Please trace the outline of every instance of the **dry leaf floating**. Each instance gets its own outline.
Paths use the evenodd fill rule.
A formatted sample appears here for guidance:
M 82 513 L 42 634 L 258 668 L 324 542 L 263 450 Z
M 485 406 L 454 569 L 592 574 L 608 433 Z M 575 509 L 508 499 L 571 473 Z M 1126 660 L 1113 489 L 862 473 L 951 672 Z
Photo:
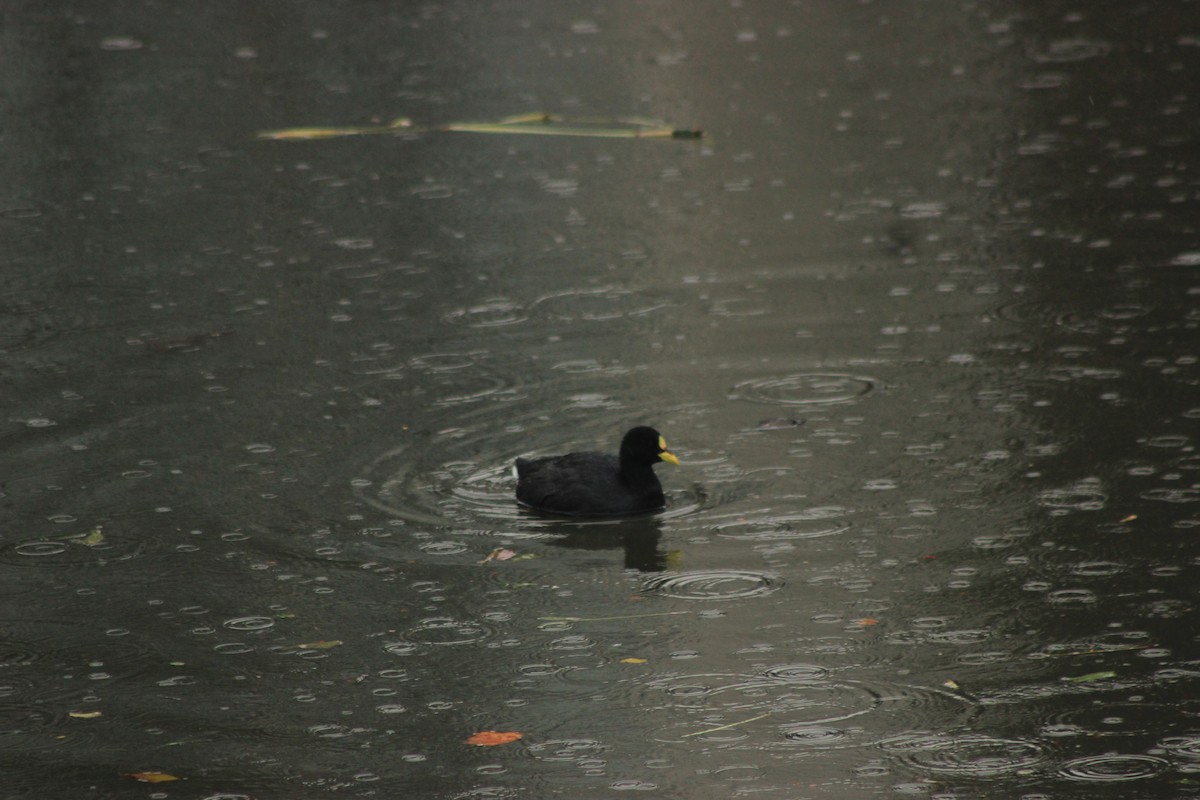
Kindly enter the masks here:
M 514 731 L 508 731 L 502 732 L 498 731 L 485 730 L 476 733 L 466 739 L 465 743 L 477 746 L 495 746 L 509 743 L 521 739 L 524 734 Z

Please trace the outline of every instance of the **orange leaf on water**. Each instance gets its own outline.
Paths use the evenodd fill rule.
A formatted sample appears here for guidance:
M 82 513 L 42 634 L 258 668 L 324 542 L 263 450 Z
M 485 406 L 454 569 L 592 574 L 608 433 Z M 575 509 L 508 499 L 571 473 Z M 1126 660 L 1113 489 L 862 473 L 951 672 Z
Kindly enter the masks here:
M 176 776 L 165 773 L 157 772 L 141 772 L 137 773 L 129 773 L 128 776 L 142 782 L 153 783 L 160 783 L 180 780 Z
M 511 731 L 503 732 L 486 730 L 478 732 L 466 739 L 464 743 L 480 746 L 494 746 L 509 743 L 521 739 L 523 734 L 519 732 Z
M 857 625 L 866 627 L 869 626 L 873 626 L 878 624 L 878 620 L 874 618 L 868 618 L 861 618 L 855 621 Z

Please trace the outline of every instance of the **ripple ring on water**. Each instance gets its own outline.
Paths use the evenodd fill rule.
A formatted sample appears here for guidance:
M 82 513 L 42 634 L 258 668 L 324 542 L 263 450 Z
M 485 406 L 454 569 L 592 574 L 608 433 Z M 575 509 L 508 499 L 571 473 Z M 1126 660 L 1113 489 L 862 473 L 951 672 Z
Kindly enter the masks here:
M 70 536 L 59 539 L 36 539 L 13 543 L 0 549 L 0 560 L 10 564 L 26 566 L 72 566 L 89 564 L 103 564 L 130 559 L 141 554 L 145 546 L 144 541 L 132 537 L 104 534 L 102 539 L 92 542 L 85 535 Z
M 475 328 L 492 328 L 518 324 L 527 320 L 529 316 L 520 305 L 506 299 L 496 298 L 468 307 L 455 310 L 446 315 L 445 319 L 449 322 Z
M 843 519 L 820 514 L 804 513 L 731 520 L 719 523 L 715 528 L 717 534 L 725 538 L 744 540 L 768 541 L 815 538 L 839 534 L 849 529 L 851 524 Z
M 1192 760 L 1200 759 L 1200 735 L 1190 734 L 1165 737 L 1161 742 L 1162 746 L 1174 757 Z
M 1191 503 L 1200 501 L 1200 490 L 1187 488 L 1157 488 L 1144 491 L 1139 495 L 1142 499 L 1179 504 L 1184 503 Z
M 1108 499 L 1107 494 L 1093 487 L 1085 485 L 1042 491 L 1038 496 L 1038 504 L 1045 508 L 1089 511 L 1100 510 L 1104 508 Z
M 775 665 L 763 671 L 764 676 L 781 680 L 805 682 L 824 680 L 830 675 L 827 668 L 816 665 L 804 664 Z
M 1074 759 L 1064 764 L 1059 771 L 1062 776 L 1072 780 L 1111 783 L 1133 781 L 1155 776 L 1167 768 L 1167 762 L 1163 759 L 1149 755 L 1133 754 L 1125 755 L 1105 754 Z
M 644 583 L 642 591 L 682 599 L 707 600 L 731 600 L 768 594 L 778 589 L 783 581 L 775 574 L 738 570 L 700 570 L 696 571 L 655 576 Z
M 567 321 L 605 321 L 648 314 L 667 306 L 667 302 L 613 287 L 585 290 L 574 290 L 544 296 L 533 303 L 530 309 L 557 319 Z
M 1107 55 L 1112 49 L 1112 45 L 1105 41 L 1080 38 L 1054 40 L 1039 51 L 1029 53 L 1029 57 L 1034 61 L 1040 63 L 1059 63 L 1076 62 Z
M 431 618 L 422 621 L 419 625 L 406 631 L 404 637 L 408 642 L 440 646 L 470 644 L 489 638 L 492 634 L 491 630 L 485 626 L 475 622 L 456 620 L 449 618 Z
M 837 728 L 806 725 L 799 725 L 786 727 L 783 732 L 784 738 L 790 742 L 811 746 L 827 746 L 839 744 L 847 737 L 847 732 Z
M 896 755 L 912 766 L 938 774 L 962 777 L 995 777 L 1023 773 L 1033 770 L 1047 758 L 1044 748 L 1035 742 L 1016 739 L 1004 739 L 982 735 L 954 737 L 925 733 L 915 733 L 894 737 L 882 743 L 884 749 Z
M 790 406 L 807 406 L 839 404 L 852 402 L 873 390 L 878 382 L 874 378 L 834 373 L 801 373 L 793 375 L 752 379 L 737 384 L 732 388 L 731 397 L 752 402 Z
M 558 739 L 534 743 L 528 745 L 527 752 L 534 757 L 542 761 L 549 761 L 574 762 L 582 758 L 592 758 L 597 757 L 609 750 L 611 746 L 592 739 Z
M 264 630 L 273 627 L 275 622 L 272 618 L 263 616 L 249 616 L 226 620 L 222 625 L 228 629 L 246 632 Z

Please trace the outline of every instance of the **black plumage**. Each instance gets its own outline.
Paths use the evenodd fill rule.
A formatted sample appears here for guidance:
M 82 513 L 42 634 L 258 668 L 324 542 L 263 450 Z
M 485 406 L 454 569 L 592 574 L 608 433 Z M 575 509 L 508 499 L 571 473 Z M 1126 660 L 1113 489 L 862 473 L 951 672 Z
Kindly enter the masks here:
M 664 507 L 665 499 L 653 466 L 660 461 L 679 464 L 678 458 L 667 450 L 665 440 L 654 428 L 639 426 L 628 431 L 623 438 L 618 455 L 590 452 L 578 452 L 536 459 L 517 458 L 516 464 L 518 478 L 516 497 L 521 504 L 540 511 L 571 516 L 618 516 L 656 511 Z

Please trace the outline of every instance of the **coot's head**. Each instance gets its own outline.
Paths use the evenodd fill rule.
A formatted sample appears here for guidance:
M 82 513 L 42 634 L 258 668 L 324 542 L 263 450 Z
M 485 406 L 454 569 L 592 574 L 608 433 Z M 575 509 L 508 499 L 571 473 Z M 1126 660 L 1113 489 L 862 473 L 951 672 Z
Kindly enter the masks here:
M 639 426 L 628 431 L 624 436 L 621 444 L 620 453 L 621 460 L 630 460 L 641 463 L 652 464 L 662 461 L 678 465 L 680 460 L 667 450 L 665 439 L 661 436 L 657 430 L 647 426 Z

